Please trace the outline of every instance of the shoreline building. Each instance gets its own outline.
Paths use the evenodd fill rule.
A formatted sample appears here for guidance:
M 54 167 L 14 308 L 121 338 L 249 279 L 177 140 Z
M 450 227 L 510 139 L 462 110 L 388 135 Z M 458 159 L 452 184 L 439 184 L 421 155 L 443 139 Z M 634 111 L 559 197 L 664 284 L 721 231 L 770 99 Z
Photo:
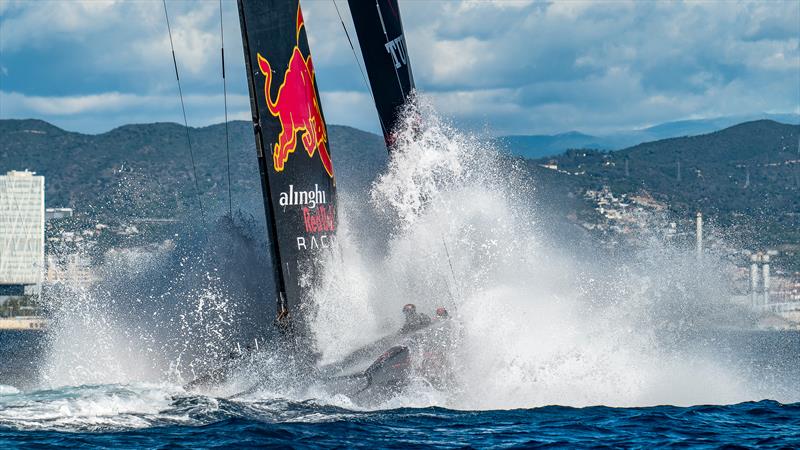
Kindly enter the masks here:
M 12 297 L 27 295 L 38 295 L 41 289 L 44 267 L 45 211 L 44 177 L 27 171 L 11 171 L 4 175 L 0 175 L 0 302 Z
M 88 287 L 95 281 L 95 277 L 91 269 L 90 258 L 79 254 L 69 254 L 69 255 L 58 257 L 51 255 L 47 255 L 47 266 L 44 278 L 46 283 L 49 285 L 57 283 L 66 283 L 80 287 Z

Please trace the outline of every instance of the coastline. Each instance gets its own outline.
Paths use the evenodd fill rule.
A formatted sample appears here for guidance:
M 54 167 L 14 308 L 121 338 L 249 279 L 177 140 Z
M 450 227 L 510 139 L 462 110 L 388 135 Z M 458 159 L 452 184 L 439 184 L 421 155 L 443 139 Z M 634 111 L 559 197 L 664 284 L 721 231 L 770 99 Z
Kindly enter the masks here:
M 45 330 L 47 326 L 47 320 L 41 316 L 15 316 L 17 317 L 0 318 L 0 330 L 39 331 Z

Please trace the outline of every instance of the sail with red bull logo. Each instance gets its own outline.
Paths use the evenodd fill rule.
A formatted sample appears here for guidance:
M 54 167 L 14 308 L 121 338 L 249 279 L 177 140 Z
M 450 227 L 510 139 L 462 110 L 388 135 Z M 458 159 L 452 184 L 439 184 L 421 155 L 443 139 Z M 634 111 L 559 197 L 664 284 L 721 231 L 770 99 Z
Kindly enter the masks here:
M 345 395 L 359 403 L 369 404 L 398 394 L 410 381 L 412 367 L 426 367 L 446 346 L 449 326 L 447 321 L 413 320 L 407 314 L 407 326 L 345 356 L 341 360 L 320 365 L 304 315 L 311 303 L 307 288 L 321 278 L 316 263 L 325 249 L 333 245 L 337 226 L 335 181 L 327 133 L 299 0 L 238 0 L 254 126 L 275 278 L 278 323 L 285 339 L 272 340 L 280 354 L 289 355 L 288 365 L 298 365 L 306 379 L 321 381 L 321 388 L 333 394 Z M 383 13 L 386 21 L 382 58 L 366 57 L 371 79 L 382 80 L 372 84 L 388 143 L 399 109 L 411 92 L 413 85 L 396 2 L 379 0 L 373 19 L 378 20 Z M 245 358 L 234 358 L 188 384 L 187 389 L 217 384 L 254 360 L 252 353 L 244 352 Z M 384 83 L 390 74 L 394 84 Z M 373 8 L 370 1 L 360 7 Z
M 349 0 L 349 7 L 354 24 L 385 140 L 389 145 L 392 141 L 391 134 L 397 122 L 400 108 L 405 103 L 415 86 L 397 0 Z
M 314 263 L 321 252 L 332 245 L 336 228 L 336 191 L 327 130 L 321 105 L 302 12 L 298 0 L 237 0 L 239 10 L 258 160 L 261 176 L 276 291 L 278 324 L 296 327 L 302 322 L 306 291 L 300 284 L 301 280 L 314 280 L 316 267 Z

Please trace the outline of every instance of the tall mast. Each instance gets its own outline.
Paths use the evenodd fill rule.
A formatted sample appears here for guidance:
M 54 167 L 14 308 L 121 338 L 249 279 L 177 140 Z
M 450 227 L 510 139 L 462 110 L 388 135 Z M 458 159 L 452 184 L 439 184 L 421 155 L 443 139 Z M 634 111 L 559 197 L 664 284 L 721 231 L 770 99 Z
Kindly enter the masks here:
M 349 5 L 377 110 L 385 139 L 388 145 L 392 142 L 391 134 L 398 119 L 399 108 L 403 105 L 415 86 L 406 44 L 397 0 L 349 0 Z
M 303 320 L 304 306 L 308 300 L 308 285 L 315 286 L 319 275 L 315 264 L 321 252 L 332 245 L 336 228 L 336 191 L 326 126 L 321 106 L 302 13 L 298 0 L 238 0 L 239 11 L 257 153 L 264 203 L 277 306 L 276 318 L 282 329 L 296 328 Z
M 415 88 L 414 81 L 397 0 L 348 0 L 349 5 L 369 79 L 371 89 L 388 150 L 392 150 L 393 136 L 402 108 Z M 442 242 L 454 283 L 458 283 L 446 241 L 442 235 Z

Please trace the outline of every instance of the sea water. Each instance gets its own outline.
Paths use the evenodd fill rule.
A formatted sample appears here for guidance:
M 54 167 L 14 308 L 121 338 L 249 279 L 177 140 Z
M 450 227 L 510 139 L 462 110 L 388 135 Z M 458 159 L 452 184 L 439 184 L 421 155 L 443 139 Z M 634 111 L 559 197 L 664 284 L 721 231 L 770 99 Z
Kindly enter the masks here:
M 180 240 L 107 253 L 101 271 L 104 281 L 93 288 L 66 286 L 46 300 L 53 321 L 47 333 L 0 332 L 3 360 L 0 377 L 0 445 L 97 446 L 129 447 L 263 445 L 370 447 L 440 446 L 444 447 L 733 445 L 787 447 L 800 446 L 800 331 L 757 331 L 757 316 L 727 300 L 726 274 L 732 269 L 727 260 L 710 252 L 702 260 L 658 233 L 661 216 L 640 218 L 635 248 L 623 254 L 606 252 L 553 218 L 561 214 L 537 203 L 537 184 L 518 162 L 505 160 L 487 140 L 456 130 L 420 98 L 408 110 L 395 138 L 392 160 L 367 193 L 341 192 L 338 244 L 322 263 L 323 278 L 313 286 L 309 323 L 322 362 L 334 362 L 349 352 L 401 327 L 401 306 L 412 300 L 424 313 L 446 306 L 456 327 L 447 360 L 447 382 L 434 387 L 419 376 L 399 395 L 366 405 L 327 391 L 295 370 L 264 341 L 257 351 L 259 364 L 220 387 L 192 393 L 181 387 L 225 357 L 235 344 L 248 345 L 253 331 L 271 315 L 253 306 L 270 287 L 263 284 L 263 260 L 245 226 L 224 226 L 203 240 L 202 251 Z
M 278 398 L 224 399 L 187 394 L 178 387 L 131 384 L 75 387 L 25 393 L 4 392 L 0 398 L 0 447 L 51 447 L 74 448 L 80 446 L 124 448 L 197 448 L 263 446 L 372 448 L 385 447 L 401 448 L 438 446 L 445 448 L 483 447 L 659 447 L 664 446 L 794 448 L 800 445 L 800 404 L 783 404 L 769 400 L 728 405 L 707 405 L 686 407 L 666 406 L 619 408 L 600 406 L 580 408 L 557 406 L 504 410 L 466 411 L 437 407 L 403 408 L 369 411 L 348 409 L 312 400 L 297 402 Z

